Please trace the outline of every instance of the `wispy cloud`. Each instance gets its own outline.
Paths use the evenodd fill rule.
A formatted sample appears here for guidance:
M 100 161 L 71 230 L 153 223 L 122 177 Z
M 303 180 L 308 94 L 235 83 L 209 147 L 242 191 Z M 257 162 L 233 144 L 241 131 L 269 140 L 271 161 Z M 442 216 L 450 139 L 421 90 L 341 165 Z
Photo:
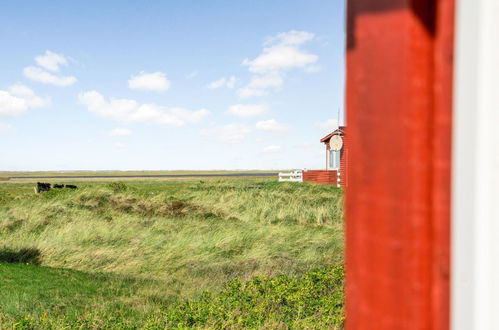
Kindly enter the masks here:
M 40 66 L 28 66 L 23 69 L 23 73 L 28 79 L 42 83 L 65 87 L 73 84 L 78 80 L 73 76 L 65 76 L 57 74 L 60 70 L 60 65 L 68 65 L 68 59 L 64 55 L 55 53 L 47 50 L 44 55 L 35 56 L 35 62 Z
M 61 65 L 68 65 L 68 60 L 64 55 L 55 53 L 51 51 L 47 50 L 44 55 L 40 55 L 35 57 L 35 62 L 40 66 L 47 70 L 57 72 L 59 72 L 60 68 L 58 67 Z
M 16 116 L 21 114 L 25 112 L 30 108 L 37 108 L 46 106 L 50 104 L 51 102 L 49 98 L 43 98 L 36 95 L 31 89 L 24 85 L 20 84 L 16 84 L 11 86 L 6 90 L 0 90 L 0 116 Z
M 132 134 L 132 132 L 130 129 L 122 128 L 115 128 L 109 132 L 109 136 L 128 136 Z
M 221 78 L 211 82 L 207 85 L 207 88 L 212 89 L 217 89 L 222 87 L 226 87 L 227 88 L 232 89 L 236 86 L 237 80 L 238 79 L 234 76 L 227 77 L 229 78 L 223 77 Z
M 169 89 L 171 85 L 171 83 L 168 79 L 165 74 L 161 72 L 147 73 L 143 71 L 138 74 L 131 77 L 128 81 L 128 86 L 130 89 L 147 90 L 159 92 L 165 91 Z
M 28 66 L 23 69 L 23 72 L 26 77 L 31 80 L 47 84 L 51 84 L 62 87 L 69 86 L 75 83 L 78 80 L 72 76 L 58 76 L 54 74 L 48 72 L 40 68 L 32 66 Z
M 338 128 L 338 120 L 336 119 L 332 119 L 332 118 L 320 122 L 316 122 L 315 126 L 323 131 L 331 132 L 332 131 Z
M 236 123 L 232 123 L 221 127 L 214 127 L 206 129 L 203 129 L 200 133 L 204 136 L 211 138 L 223 143 L 234 144 L 241 143 L 252 130 L 251 128 L 245 125 Z
M 271 120 L 266 120 L 257 122 L 255 126 L 258 130 L 276 133 L 286 133 L 290 131 L 290 127 L 285 124 L 277 122 L 275 119 L 269 119 Z
M 280 73 L 276 72 L 272 72 L 267 74 L 261 75 L 256 75 L 252 76 L 249 84 L 242 88 L 237 91 L 239 96 L 242 98 L 248 98 L 254 96 L 261 96 L 269 94 L 269 90 L 278 90 L 282 86 L 284 82 L 282 77 Z
M 318 56 L 307 52 L 300 48 L 305 43 L 313 39 L 315 34 L 304 31 L 293 31 L 282 33 L 267 39 L 265 46 L 261 54 L 252 60 L 246 59 L 243 61 L 243 65 L 247 66 L 250 72 L 261 74 L 294 68 L 305 68 L 317 62 Z
M 247 85 L 238 90 L 238 95 L 242 98 L 246 98 L 254 96 L 260 96 L 268 94 L 270 90 L 278 90 L 284 83 L 283 77 L 286 71 L 293 69 L 301 69 L 307 72 L 312 72 L 317 71 L 319 67 L 316 64 L 318 60 L 318 56 L 310 53 L 302 49 L 302 45 L 314 38 L 314 34 L 304 31 L 293 31 L 281 33 L 266 40 L 262 53 L 252 60 L 246 58 L 242 63 L 243 66 L 247 66 L 249 71 L 254 74 Z
M 80 102 L 87 107 L 89 111 L 94 113 L 101 117 L 107 118 L 121 122 L 127 123 L 138 122 L 145 122 L 176 126 L 181 126 L 187 123 L 193 123 L 201 121 L 211 113 L 205 109 L 192 111 L 181 108 L 168 108 L 152 104 L 141 104 L 134 100 L 128 99 L 111 99 L 108 101 L 99 93 L 95 91 L 89 91 L 79 95 Z
M 237 105 L 232 105 L 227 112 L 230 114 L 243 118 L 253 117 L 265 114 L 268 110 L 268 105 L 264 104 L 235 104 Z

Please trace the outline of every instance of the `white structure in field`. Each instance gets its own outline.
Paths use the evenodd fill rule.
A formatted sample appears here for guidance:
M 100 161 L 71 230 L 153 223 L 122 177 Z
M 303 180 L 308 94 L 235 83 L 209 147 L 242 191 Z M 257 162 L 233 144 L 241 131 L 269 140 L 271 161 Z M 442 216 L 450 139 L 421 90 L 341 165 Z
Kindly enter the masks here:
M 279 182 L 303 182 L 303 171 L 301 170 L 297 170 L 292 172 L 287 172 L 279 173 Z

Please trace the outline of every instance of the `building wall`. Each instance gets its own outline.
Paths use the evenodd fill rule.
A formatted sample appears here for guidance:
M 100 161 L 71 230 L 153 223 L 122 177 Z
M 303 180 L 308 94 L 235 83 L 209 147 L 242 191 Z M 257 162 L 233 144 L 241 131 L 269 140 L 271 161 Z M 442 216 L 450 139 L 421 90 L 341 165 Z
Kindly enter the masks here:
M 311 170 L 307 171 L 303 171 L 303 181 L 306 182 L 314 182 L 319 184 L 323 184 L 336 185 L 337 183 L 337 171 L 335 170 Z
M 340 169 L 338 174 L 338 180 L 333 184 L 337 184 L 343 187 L 346 187 L 348 183 L 348 169 L 349 165 L 348 144 L 348 139 L 345 134 L 340 134 L 343 139 L 343 147 L 341 151 L 340 162 Z M 325 142 L 326 154 L 326 169 L 330 168 L 329 167 L 329 150 L 330 146 L 329 144 L 330 140 Z M 341 127 L 342 130 L 345 130 L 345 127 Z M 333 170 L 331 171 L 338 172 Z
M 342 137 L 343 139 L 343 147 L 341 153 L 340 163 L 340 167 L 339 180 L 340 186 L 345 187 L 348 185 L 348 169 L 349 165 L 348 150 L 348 139 L 345 133 Z

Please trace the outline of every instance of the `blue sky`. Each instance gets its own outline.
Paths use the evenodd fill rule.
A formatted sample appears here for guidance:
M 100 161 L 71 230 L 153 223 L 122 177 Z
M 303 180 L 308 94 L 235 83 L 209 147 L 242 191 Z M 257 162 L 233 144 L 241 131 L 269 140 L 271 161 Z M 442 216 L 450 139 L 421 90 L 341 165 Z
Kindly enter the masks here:
M 0 54 L 0 170 L 129 170 L 323 168 L 325 150 L 318 140 L 335 127 L 338 109 L 343 110 L 344 78 L 344 0 L 150 1 L 0 1 L 0 38 L 3 50 Z

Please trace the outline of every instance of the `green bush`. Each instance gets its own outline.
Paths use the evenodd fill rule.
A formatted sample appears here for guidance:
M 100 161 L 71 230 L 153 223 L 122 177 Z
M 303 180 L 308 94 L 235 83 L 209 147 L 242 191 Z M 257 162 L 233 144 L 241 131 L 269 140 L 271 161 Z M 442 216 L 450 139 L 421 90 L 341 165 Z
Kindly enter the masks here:
M 118 193 L 125 192 L 131 188 L 123 182 L 110 182 L 112 183 L 108 183 L 106 186 L 115 193 Z
M 316 270 L 307 273 L 301 278 L 296 279 L 287 276 L 269 277 L 258 276 L 245 283 L 235 280 L 228 283 L 223 291 L 216 295 L 204 294 L 199 301 L 186 301 L 166 310 L 165 318 L 170 326 L 183 327 L 194 327 L 213 326 L 218 328 L 233 327 L 251 328 L 272 325 L 284 325 L 290 327 L 300 327 L 317 326 L 321 328 L 341 327 L 344 319 L 343 307 L 344 299 L 343 289 L 344 279 L 343 266 L 334 266 L 329 268 Z
M 229 282 L 222 291 L 216 294 L 204 293 L 199 300 L 187 300 L 163 306 L 160 311 L 146 314 L 132 319 L 127 311 L 116 310 L 112 312 L 87 312 L 77 315 L 27 315 L 16 318 L 0 314 L 0 323 L 16 329 L 61 328 L 126 329 L 191 328 L 273 328 L 342 329 L 344 322 L 344 266 L 332 266 L 311 271 L 298 279 L 286 276 L 268 277 L 258 276 L 246 282 L 235 280 Z

